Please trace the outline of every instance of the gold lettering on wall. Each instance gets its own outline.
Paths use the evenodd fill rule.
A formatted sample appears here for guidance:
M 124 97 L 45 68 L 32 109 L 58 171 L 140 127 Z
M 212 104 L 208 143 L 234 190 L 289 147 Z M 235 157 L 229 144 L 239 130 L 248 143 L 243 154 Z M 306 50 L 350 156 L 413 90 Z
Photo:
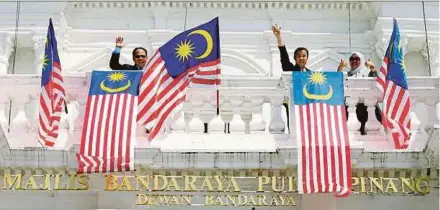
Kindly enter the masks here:
M 199 205 L 214 206 L 296 206 L 297 192 L 296 176 L 271 176 L 249 177 L 221 176 L 176 176 L 154 175 L 139 175 L 93 174 L 73 174 L 69 175 L 59 174 L 26 175 L 22 174 L 4 174 L 0 179 L 1 190 L 10 190 L 14 189 L 27 190 L 87 190 L 91 187 L 90 177 L 94 177 L 93 181 L 101 178 L 104 183 L 103 190 L 108 191 L 128 192 L 136 191 L 136 205 L 192 205 L 195 200 Z M 390 177 L 352 177 L 352 190 L 356 193 L 364 193 L 394 195 L 398 196 L 403 194 L 424 195 L 429 194 L 431 190 L 431 185 L 429 177 L 394 178 Z

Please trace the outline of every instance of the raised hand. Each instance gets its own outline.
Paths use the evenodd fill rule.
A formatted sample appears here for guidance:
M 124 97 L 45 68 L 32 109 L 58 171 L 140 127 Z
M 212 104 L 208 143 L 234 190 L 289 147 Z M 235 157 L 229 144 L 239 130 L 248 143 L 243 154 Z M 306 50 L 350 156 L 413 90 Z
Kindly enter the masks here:
M 272 26 L 272 30 L 276 38 L 278 45 L 278 46 L 282 46 L 284 45 L 281 37 L 281 27 L 280 27 L 276 24 Z
M 125 46 L 125 44 L 123 44 L 123 37 L 118 36 L 116 39 L 116 47 L 120 47 L 121 48 Z
M 337 69 L 337 71 L 342 71 L 342 69 L 347 67 L 347 66 L 343 59 L 342 58 Z
M 375 70 L 376 72 L 376 69 L 374 64 L 369 58 L 369 60 L 365 62 L 365 66 L 370 69 L 370 70 L 374 72 Z
M 280 36 L 281 34 L 281 30 L 280 32 L 281 28 L 282 27 L 280 27 L 276 24 L 272 26 L 272 30 L 275 36 Z

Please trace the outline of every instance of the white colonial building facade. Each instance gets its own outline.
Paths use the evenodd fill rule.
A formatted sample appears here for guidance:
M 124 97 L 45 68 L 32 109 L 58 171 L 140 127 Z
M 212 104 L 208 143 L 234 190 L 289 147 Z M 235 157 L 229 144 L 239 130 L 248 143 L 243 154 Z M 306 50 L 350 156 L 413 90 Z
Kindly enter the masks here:
M 356 209 L 437 209 L 439 200 L 438 182 L 439 102 L 439 3 L 434 1 L 351 1 L 243 1 L 173 1 L 80 1 L 74 2 L 40 2 L 36 1 L 0 2 L 0 209 L 251 209 L 351 210 Z M 91 70 L 109 70 L 109 61 L 117 36 L 123 36 L 127 45 L 122 49 L 121 62 L 132 64 L 131 51 L 134 47 L 143 46 L 152 54 L 160 46 L 180 32 L 217 17 L 220 23 L 222 82 L 219 92 L 220 113 L 217 117 L 216 96 L 190 88 L 182 116 L 173 122 L 166 137 L 149 143 L 142 128 L 138 128 L 135 155 L 136 172 L 115 173 L 119 178 L 97 174 L 86 176 L 75 175 L 77 164 L 75 155 L 79 148 Z M 271 30 L 273 24 L 282 25 L 282 36 L 292 60 L 293 50 L 302 45 L 310 50 L 308 69 L 336 69 L 341 59 L 347 61 L 352 52 L 360 52 L 379 67 L 391 33 L 393 16 L 397 18 L 400 28 L 405 52 L 405 63 L 411 95 L 412 138 L 410 148 L 404 151 L 395 151 L 382 131 L 374 113 L 375 105 L 381 102 L 374 78 L 345 78 L 345 92 L 349 115 L 348 124 L 352 160 L 354 193 L 349 198 L 336 198 L 329 194 L 297 195 L 295 181 L 297 160 L 296 125 L 292 119 L 288 125 L 284 102 L 291 101 L 291 75 L 282 73 L 278 48 Z M 38 102 L 43 51 L 49 18 L 54 22 L 68 99 L 69 113 L 62 116 L 61 134 L 54 149 L 41 148 L 37 140 Z M 368 108 L 367 135 L 360 135 L 355 104 L 363 101 Z M 185 177 L 199 178 L 194 183 L 195 188 L 208 190 L 194 190 Z M 173 183 L 175 177 L 177 186 L 163 188 L 164 182 Z M 149 181 L 135 176 L 155 175 Z M 226 122 L 231 132 L 224 132 Z M 254 192 L 264 182 L 260 193 Z M 157 189 L 149 193 L 145 189 Z M 217 199 L 218 194 L 227 196 Z

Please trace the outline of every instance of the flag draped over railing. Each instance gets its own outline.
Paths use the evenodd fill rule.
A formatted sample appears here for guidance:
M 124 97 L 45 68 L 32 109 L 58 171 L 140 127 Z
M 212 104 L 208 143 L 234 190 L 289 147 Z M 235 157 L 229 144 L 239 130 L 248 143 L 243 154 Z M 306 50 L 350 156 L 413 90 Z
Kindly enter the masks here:
M 48 29 L 44 55 L 42 68 L 41 85 L 41 91 L 39 101 L 39 120 L 38 135 L 40 144 L 45 147 L 52 147 L 55 145 L 59 132 L 59 126 L 64 102 L 65 104 L 65 94 L 64 83 L 62 74 L 62 70 L 57 48 L 57 43 L 54 28 L 52 23 L 52 19 L 50 19 Z
M 137 120 L 140 125 L 146 126 L 151 130 L 149 135 L 148 140 L 154 139 L 166 126 L 166 121 L 174 114 L 178 113 L 181 109 L 186 97 L 186 91 L 188 86 L 209 87 L 216 88 L 220 83 L 220 40 L 219 33 L 218 18 L 214 18 L 213 20 L 183 32 L 177 35 L 157 50 L 147 64 L 140 83 L 139 110 Z
M 297 183 L 299 194 L 308 193 L 335 192 L 337 196 L 348 196 L 351 192 L 350 188 L 352 184 L 351 173 L 350 147 L 349 143 L 344 100 L 343 72 L 292 72 L 293 84 L 293 96 L 294 110 L 297 129 L 298 161 L 298 168 Z
M 92 74 L 89 93 L 86 106 L 81 139 L 80 150 L 77 154 L 78 168 L 78 173 L 90 173 L 124 171 L 134 170 L 134 147 L 136 136 L 135 132 L 137 107 L 138 87 L 142 72 L 140 71 L 93 71 Z
M 410 119 L 411 107 L 410 94 L 408 89 L 408 85 L 405 72 L 404 58 L 399 29 L 396 19 L 393 19 L 393 29 L 389 43 L 384 58 L 381 68 L 376 79 L 377 85 L 382 94 L 383 100 L 383 105 L 382 112 L 383 118 L 382 123 L 387 132 L 390 132 L 392 137 L 395 149 L 407 149 L 410 138 L 411 118 Z

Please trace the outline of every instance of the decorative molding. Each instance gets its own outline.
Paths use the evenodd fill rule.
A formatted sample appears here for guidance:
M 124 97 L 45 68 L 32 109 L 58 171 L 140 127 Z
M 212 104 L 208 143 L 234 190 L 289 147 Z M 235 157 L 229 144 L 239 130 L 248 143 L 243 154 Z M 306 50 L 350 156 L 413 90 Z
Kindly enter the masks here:
M 94 9 L 101 8 L 114 8 L 118 9 L 131 8 L 138 8 L 142 9 L 147 8 L 180 8 L 203 9 L 263 9 L 276 9 L 299 10 L 312 10 L 316 11 L 327 10 L 335 10 L 333 11 L 346 10 L 348 7 L 348 3 L 344 2 L 247 2 L 239 1 L 219 2 L 215 2 L 203 1 L 205 2 L 193 1 L 184 2 L 182 1 L 177 2 L 175 1 L 160 1 L 138 2 L 124 2 L 122 1 L 118 2 L 114 1 L 100 2 L 97 1 L 93 2 L 72 2 L 68 5 L 76 9 L 90 8 Z M 354 11 L 364 11 L 368 6 L 363 2 L 350 2 L 351 10 Z
M 426 43 L 425 41 L 425 44 L 421 51 L 420 51 L 422 55 L 423 55 L 426 61 L 428 61 L 428 48 L 429 50 L 429 60 L 431 63 L 432 64 L 438 64 L 439 62 L 439 43 L 438 39 L 436 40 L 435 40 L 432 38 L 428 38 L 428 42 Z
M 13 51 L 14 45 L 15 36 L 12 34 L 7 32 L 5 33 L 0 34 L 0 62 L 3 63 L 8 64 L 9 57 Z
M 368 39 L 368 43 L 373 43 L 375 39 L 376 40 L 373 51 L 374 49 L 376 53 L 376 54 L 379 58 L 383 58 L 385 54 L 387 47 L 388 47 L 391 34 L 382 33 L 376 36 L 377 37 L 376 39 L 373 38 L 374 34 L 370 32 L 367 32 Z M 415 51 L 416 50 L 412 48 L 408 48 L 409 44 L 413 41 L 416 41 L 413 39 L 409 39 L 409 36 L 406 34 L 401 34 L 401 43 L 404 55 L 408 53 L 409 52 Z

